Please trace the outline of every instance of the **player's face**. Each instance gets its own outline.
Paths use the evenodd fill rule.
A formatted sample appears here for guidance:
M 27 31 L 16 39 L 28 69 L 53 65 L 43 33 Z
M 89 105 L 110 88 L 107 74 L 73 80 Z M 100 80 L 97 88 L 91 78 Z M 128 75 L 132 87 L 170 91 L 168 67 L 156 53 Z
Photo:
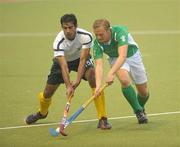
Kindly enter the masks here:
M 67 39 L 71 40 L 75 40 L 74 39 L 76 35 L 76 27 L 73 23 L 69 22 L 70 23 L 64 23 L 62 24 L 62 28 Z
M 95 29 L 94 28 L 94 33 L 99 42 L 105 43 L 110 41 L 109 40 L 111 39 L 111 33 L 110 29 L 106 30 L 102 25 L 101 27 L 99 27 Z

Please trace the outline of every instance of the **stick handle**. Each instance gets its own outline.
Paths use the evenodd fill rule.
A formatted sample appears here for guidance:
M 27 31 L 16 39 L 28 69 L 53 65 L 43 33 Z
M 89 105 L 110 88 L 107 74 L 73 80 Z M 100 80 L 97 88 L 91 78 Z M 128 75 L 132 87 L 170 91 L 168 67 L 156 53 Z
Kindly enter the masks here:
M 64 111 L 63 117 L 61 121 L 61 124 L 65 124 L 66 120 L 67 120 L 67 116 L 70 108 L 71 102 L 73 96 L 71 94 L 68 98 L 68 100 L 65 106 Z
M 95 95 L 95 94 L 89 98 L 82 106 L 84 108 L 85 108 L 90 104 L 93 99 L 94 101 Z M 101 92 L 109 85 L 105 84 L 100 88 L 100 92 Z

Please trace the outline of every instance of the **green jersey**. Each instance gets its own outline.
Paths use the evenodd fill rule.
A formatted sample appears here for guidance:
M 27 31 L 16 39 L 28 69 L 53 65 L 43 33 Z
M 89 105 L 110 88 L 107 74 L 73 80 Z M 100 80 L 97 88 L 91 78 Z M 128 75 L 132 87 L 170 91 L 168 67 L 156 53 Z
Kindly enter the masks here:
M 102 58 L 103 56 L 103 52 L 109 56 L 110 57 L 117 57 L 119 56 L 118 51 L 119 46 L 128 45 L 128 48 L 127 57 L 130 57 L 135 54 L 138 49 L 138 45 L 137 44 L 132 37 L 130 33 L 128 33 L 127 27 L 123 26 L 113 26 L 109 29 L 111 29 L 111 39 L 108 43 L 104 43 L 98 42 L 97 37 L 94 41 L 93 48 L 94 59 Z

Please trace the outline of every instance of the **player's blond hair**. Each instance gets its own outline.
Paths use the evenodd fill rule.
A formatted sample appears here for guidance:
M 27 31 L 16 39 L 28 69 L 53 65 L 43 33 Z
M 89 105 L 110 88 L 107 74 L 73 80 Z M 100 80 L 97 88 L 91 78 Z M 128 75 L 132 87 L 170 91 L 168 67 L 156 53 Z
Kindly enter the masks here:
M 93 25 L 93 29 L 94 29 L 98 28 L 102 26 L 107 30 L 110 28 L 110 22 L 108 20 L 104 19 L 98 19 L 94 21 Z

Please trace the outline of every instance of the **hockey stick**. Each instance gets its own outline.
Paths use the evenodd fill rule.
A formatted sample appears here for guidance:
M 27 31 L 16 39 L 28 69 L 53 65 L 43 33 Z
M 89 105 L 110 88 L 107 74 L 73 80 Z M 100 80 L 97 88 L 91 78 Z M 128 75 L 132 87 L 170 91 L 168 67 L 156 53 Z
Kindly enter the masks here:
M 94 99 L 95 98 L 95 94 L 92 96 L 84 103 L 82 105 L 73 115 L 70 115 L 72 116 L 68 119 L 67 120 L 64 127 L 65 128 L 73 122 L 81 113 Z M 50 132 L 52 136 L 56 137 L 57 136 L 59 135 L 58 131 L 58 127 L 55 131 L 52 127 L 50 131 Z M 105 85 L 101 87 L 100 92 L 102 92 L 107 86 L 107 84 L 105 84 Z
M 67 120 L 67 116 L 70 108 L 72 98 L 72 94 L 68 99 L 68 100 L 65 106 L 64 111 L 63 117 L 58 128 L 55 130 L 52 128 L 50 128 L 50 131 L 51 135 L 56 136 L 58 136 L 59 133 L 63 135 L 63 136 L 67 136 L 68 135 L 64 132 L 65 124 Z
M 94 94 L 93 96 L 88 99 L 73 115 L 71 115 L 71 117 L 66 121 L 65 126 L 66 127 L 74 121 L 86 107 L 94 100 L 95 96 Z M 100 90 L 101 93 L 107 86 L 107 84 L 106 84 L 102 86 Z

